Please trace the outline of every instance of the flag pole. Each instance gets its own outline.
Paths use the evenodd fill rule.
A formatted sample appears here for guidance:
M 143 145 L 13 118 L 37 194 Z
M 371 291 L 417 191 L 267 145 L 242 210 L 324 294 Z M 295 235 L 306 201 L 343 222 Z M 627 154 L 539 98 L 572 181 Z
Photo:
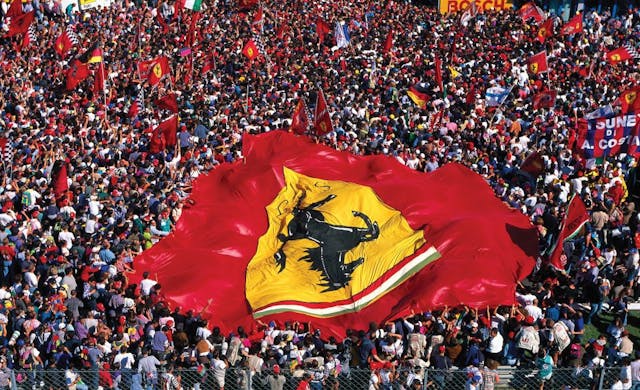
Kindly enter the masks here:
M 102 76 L 102 89 L 105 108 L 105 118 L 108 123 L 108 117 L 107 100 L 107 96 L 105 88 L 106 86 L 105 70 L 104 69 L 105 65 L 104 58 L 104 54 L 100 65 Z
M 507 94 L 504 98 L 496 108 L 494 112 L 490 121 L 489 127 L 490 129 L 493 124 L 494 120 L 498 110 L 502 107 L 503 103 L 506 101 L 510 94 L 512 90 L 515 86 L 515 82 L 514 84 L 512 84 Z

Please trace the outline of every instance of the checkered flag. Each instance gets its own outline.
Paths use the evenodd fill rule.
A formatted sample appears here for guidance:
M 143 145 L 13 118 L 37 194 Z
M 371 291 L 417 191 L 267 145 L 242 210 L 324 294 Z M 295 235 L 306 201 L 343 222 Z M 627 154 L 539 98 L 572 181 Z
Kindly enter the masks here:
M 631 45 L 627 43 L 623 45 L 624 47 L 634 59 L 640 59 L 640 53 Z
M 6 137 L 0 137 L 0 151 L 2 154 L 2 162 L 5 166 L 5 170 L 12 165 L 13 160 L 14 150 L 12 145 Z
M 71 25 L 68 25 L 66 29 L 66 33 L 69 39 L 74 46 L 76 46 L 79 44 L 79 40 L 77 36 L 73 30 Z
M 273 64 L 271 60 L 266 51 L 265 46 L 262 35 L 260 34 L 254 34 L 253 39 L 259 52 L 265 59 L 268 67 L 271 68 Z

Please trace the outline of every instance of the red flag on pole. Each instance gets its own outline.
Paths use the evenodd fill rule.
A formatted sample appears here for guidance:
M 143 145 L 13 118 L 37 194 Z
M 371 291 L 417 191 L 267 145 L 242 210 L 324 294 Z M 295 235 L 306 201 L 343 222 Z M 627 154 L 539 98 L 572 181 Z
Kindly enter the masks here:
M 249 334 L 256 328 L 256 318 L 265 322 L 295 320 L 326 330 L 325 335 L 344 335 L 344 329 L 367 329 L 370 322 L 380 323 L 410 314 L 448 306 L 468 305 L 473 308 L 514 304 L 516 283 L 531 272 L 537 256 L 537 234 L 525 215 L 504 205 L 494 194 L 483 178 L 462 165 L 450 163 L 429 174 L 409 170 L 386 156 L 356 156 L 314 143 L 310 140 L 281 130 L 255 136 L 247 134 L 243 138 L 243 164 L 225 164 L 198 179 L 190 196 L 194 206 L 184 210 L 174 232 L 134 259 L 136 273 L 128 279 L 133 283 L 138 283 L 144 271 L 152 270 L 157 273 L 167 297 L 173 305 L 200 311 L 209 300 L 202 315 L 219 325 L 224 334 L 243 326 Z M 216 267 L 202 267 L 202 258 L 208 259 Z
M 174 92 L 167 94 L 161 98 L 155 100 L 155 104 L 162 109 L 166 109 L 174 113 L 178 113 L 178 109 L 177 96 Z
M 167 34 L 169 31 L 169 27 L 167 23 L 164 18 L 164 17 L 160 11 L 160 10 L 158 7 L 156 14 L 156 19 L 162 30 L 163 35 L 164 34 Z
M 330 115 L 328 110 L 328 106 L 326 101 L 322 90 L 319 90 L 316 101 L 316 105 L 314 115 L 314 129 L 317 135 L 321 136 L 333 131 L 333 129 Z
M 394 29 L 390 28 L 387 34 L 383 48 L 382 52 L 384 53 L 388 53 L 390 52 L 392 47 L 393 47 L 393 30 Z
M 558 239 L 553 247 L 547 252 L 550 253 L 548 260 L 551 265 L 560 270 L 564 270 L 566 265 L 566 256 L 564 256 L 564 242 L 576 236 L 581 230 L 585 223 L 589 221 L 589 215 L 581 198 L 576 195 L 571 200 L 569 204 L 563 221 L 559 233 Z
M 51 175 L 51 185 L 56 200 L 58 201 L 62 199 L 62 197 L 66 195 L 69 189 L 68 184 L 68 177 L 66 163 L 61 160 L 56 160 L 52 168 Z
M 553 34 L 554 20 L 551 18 L 549 18 L 541 25 L 537 33 L 536 38 L 540 43 L 544 43 L 546 39 L 547 38 L 552 36 Z
M 438 86 L 439 90 L 440 93 L 444 93 L 443 79 L 442 74 L 442 61 L 438 55 L 435 59 L 435 74 L 436 82 Z
M 541 52 L 536 54 L 529 59 L 528 64 L 528 70 L 533 74 L 538 74 L 543 73 L 548 71 L 548 65 L 546 51 Z
M 5 18 L 11 18 L 18 17 L 22 15 L 23 15 L 22 5 L 22 1 L 20 0 L 13 0 L 10 5 L 5 16 Z
M 640 113 L 640 85 L 632 87 L 626 90 L 619 96 L 618 101 L 620 102 L 623 115 L 630 112 L 635 113 Z
M 557 95 L 557 91 L 553 90 L 548 90 L 539 93 L 534 96 L 532 101 L 534 109 L 547 108 L 554 108 Z
M 25 34 L 33 21 L 34 17 L 34 11 L 30 11 L 32 12 L 25 13 L 19 16 L 12 17 L 9 23 L 9 28 L 4 37 L 10 37 Z
M 523 162 L 520 167 L 521 170 L 530 174 L 534 179 L 541 175 L 544 171 L 544 159 L 543 161 L 542 156 L 539 152 L 535 151 L 529 155 Z
M 64 58 L 68 52 L 74 45 L 78 43 L 77 38 L 74 33 L 67 28 L 56 40 L 54 48 L 57 54 Z
M 105 84 L 104 73 L 104 67 L 103 62 L 100 62 L 98 68 L 95 73 L 94 76 L 94 83 L 93 90 L 94 94 L 100 94 L 104 93 Z
M 154 86 L 159 83 L 162 78 L 168 75 L 170 76 L 171 69 L 169 63 L 168 58 L 164 56 L 159 56 L 149 64 L 149 70 L 147 75 L 147 79 L 150 85 Z
M 161 132 L 164 138 L 165 143 L 166 147 L 174 147 L 177 143 L 178 117 L 178 116 L 174 114 L 159 124 L 154 130 L 154 132 Z
M 316 19 L 316 33 L 318 37 L 320 43 L 323 43 L 326 35 L 327 34 L 331 31 L 331 28 L 328 23 L 323 20 L 319 15 Z
M 258 48 L 253 40 L 249 40 L 245 45 L 242 51 L 243 55 L 249 59 L 251 61 L 256 58 L 259 54 Z
M 543 11 L 537 6 L 533 2 L 529 2 L 521 7 L 519 11 L 519 15 L 525 23 L 528 19 L 532 18 L 538 23 L 545 19 Z
M 566 35 L 581 33 L 583 32 L 583 18 L 582 14 L 577 14 L 564 25 L 561 30 L 561 34 Z
M 292 116 L 292 121 L 290 127 L 291 131 L 297 134 L 304 134 L 308 131 L 310 122 L 308 117 L 307 112 L 306 106 L 303 98 L 300 98 Z
M 74 59 L 66 73 L 66 89 L 71 90 L 75 89 L 80 83 L 88 77 L 90 73 L 89 69 L 88 64 L 84 63 L 77 59 Z
M 629 45 L 625 45 L 617 49 L 610 51 L 605 54 L 606 59 L 610 64 L 615 65 L 621 62 L 634 58 L 640 58 L 640 56 L 634 48 Z

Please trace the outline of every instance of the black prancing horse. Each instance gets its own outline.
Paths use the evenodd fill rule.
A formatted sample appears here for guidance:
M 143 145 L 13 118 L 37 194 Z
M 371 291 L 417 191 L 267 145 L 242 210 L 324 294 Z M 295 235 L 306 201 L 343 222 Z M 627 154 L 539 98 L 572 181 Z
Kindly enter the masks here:
M 336 198 L 336 195 L 332 194 L 321 200 L 304 207 L 300 206 L 307 194 L 303 191 L 301 196 L 293 210 L 293 218 L 287 226 L 287 236 L 279 233 L 278 238 L 282 244 L 274 256 L 276 264 L 280 266 L 279 272 L 283 271 L 286 265 L 286 256 L 283 249 L 287 242 L 293 240 L 308 239 L 318 244 L 318 247 L 308 248 L 305 256 L 300 259 L 309 262 L 311 270 L 322 272 L 322 282 L 320 286 L 326 287 L 322 292 L 334 291 L 347 286 L 351 280 L 351 273 L 364 262 L 365 258 L 361 257 L 345 265 L 345 254 L 361 243 L 377 239 L 379 235 L 379 228 L 377 222 L 372 222 L 368 216 L 358 211 L 351 211 L 354 216 L 362 219 L 367 227 L 365 228 L 334 225 L 326 222 L 323 214 L 317 208 Z

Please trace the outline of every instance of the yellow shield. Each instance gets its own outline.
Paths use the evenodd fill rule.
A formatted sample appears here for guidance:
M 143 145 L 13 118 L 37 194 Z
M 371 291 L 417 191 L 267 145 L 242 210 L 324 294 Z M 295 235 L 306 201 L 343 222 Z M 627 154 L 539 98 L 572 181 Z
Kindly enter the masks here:
M 538 72 L 538 63 L 536 62 L 529 64 L 529 68 L 532 73 L 537 74 Z
M 630 93 L 625 94 L 625 100 L 628 105 L 632 104 L 636 99 L 637 95 L 637 93 L 633 91 L 629 92 Z
M 247 53 L 249 57 L 253 57 L 254 53 L 253 49 L 250 46 L 247 50 Z
M 538 33 L 538 37 L 542 38 L 546 37 L 546 29 L 547 28 L 544 27 L 540 28 L 540 29 Z
M 246 280 L 246 297 L 256 318 L 287 311 L 301 313 L 317 317 L 330 317 L 360 310 L 380 298 L 439 257 L 439 253 L 426 243 L 422 230 L 413 230 L 400 212 L 385 204 L 370 187 L 347 182 L 326 180 L 309 177 L 284 168 L 285 186 L 266 209 L 269 223 L 268 230 L 259 240 L 257 250 L 247 267 Z
M 153 66 L 152 70 L 154 74 L 157 78 L 159 78 L 161 77 L 163 73 L 162 70 L 162 66 L 158 63 L 157 63 Z
M 611 60 L 614 62 L 618 62 L 621 61 L 621 56 L 618 54 L 614 54 L 611 56 Z

